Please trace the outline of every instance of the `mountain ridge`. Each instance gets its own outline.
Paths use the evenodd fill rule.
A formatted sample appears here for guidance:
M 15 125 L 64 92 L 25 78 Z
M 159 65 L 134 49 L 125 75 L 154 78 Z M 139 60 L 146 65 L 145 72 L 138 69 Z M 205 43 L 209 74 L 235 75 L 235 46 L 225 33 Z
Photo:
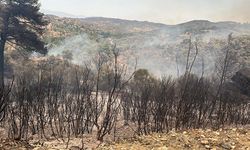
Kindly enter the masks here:
M 212 23 L 228 23 L 245 24 L 250 24 L 248 23 L 242 23 L 235 21 L 229 21 L 231 20 L 225 21 L 212 21 L 204 19 L 196 19 L 183 22 L 173 24 L 169 24 L 165 23 L 157 22 L 146 20 L 127 19 L 112 17 L 93 16 L 89 17 L 90 16 L 75 15 L 63 12 L 55 11 L 50 10 L 42 9 L 42 12 L 46 15 L 52 15 L 57 16 L 63 18 L 81 19 L 110 19 L 117 20 L 137 22 L 142 22 L 147 23 L 158 24 L 170 26 L 179 25 L 194 22 L 204 22 L 204 21 Z

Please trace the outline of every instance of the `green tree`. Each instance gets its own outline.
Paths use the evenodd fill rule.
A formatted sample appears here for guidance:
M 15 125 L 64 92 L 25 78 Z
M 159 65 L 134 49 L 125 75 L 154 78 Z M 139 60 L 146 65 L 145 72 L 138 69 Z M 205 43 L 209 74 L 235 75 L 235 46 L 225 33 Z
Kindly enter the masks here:
M 0 0 L 0 80 L 1 88 L 5 87 L 4 86 L 4 51 L 6 48 L 6 43 L 12 44 L 12 45 L 20 47 L 25 50 L 38 52 L 42 54 L 46 54 L 47 52 L 43 42 L 41 40 L 41 36 L 44 30 L 44 26 L 48 23 L 43 20 L 43 14 L 39 12 L 40 6 L 37 0 Z
M 134 81 L 139 82 L 144 82 L 151 79 L 152 78 L 147 69 L 138 69 L 134 74 Z
M 142 88 L 144 88 L 146 86 L 152 86 L 156 84 L 157 84 L 158 81 L 157 78 L 155 78 L 152 74 L 151 75 L 147 69 L 139 69 L 135 71 L 134 74 L 132 82 L 132 85 L 139 89 Z

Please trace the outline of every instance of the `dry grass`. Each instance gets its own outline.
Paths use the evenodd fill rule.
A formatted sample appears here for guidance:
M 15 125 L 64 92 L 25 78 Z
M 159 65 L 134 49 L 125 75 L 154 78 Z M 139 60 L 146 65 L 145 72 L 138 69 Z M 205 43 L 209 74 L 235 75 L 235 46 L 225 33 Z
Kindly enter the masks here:
M 112 134 L 107 136 L 104 143 L 99 143 L 101 142 L 95 140 L 95 135 L 86 135 L 83 137 L 84 149 L 94 149 L 107 150 L 111 149 L 134 150 L 180 150 L 184 149 L 201 150 L 205 149 L 220 150 L 250 150 L 250 127 L 232 128 L 221 129 L 216 131 L 209 129 L 204 129 L 206 130 L 199 129 L 183 131 L 178 132 L 172 131 L 168 133 L 154 134 L 149 135 L 145 136 L 139 136 L 132 138 L 131 131 L 129 128 L 124 128 L 117 133 L 118 142 L 112 142 L 113 136 Z M 54 139 L 46 140 L 38 140 L 35 138 L 28 142 L 22 141 L 18 141 L 2 139 L 0 141 L 0 150 L 24 150 L 28 149 L 41 150 L 80 150 L 82 147 L 82 138 L 71 138 L 67 149 L 67 140 L 58 140 Z M 126 137 L 128 138 L 122 138 L 122 136 Z M 127 136 L 131 134 L 131 137 Z
M 215 131 L 209 129 L 203 130 L 200 129 L 177 132 L 172 131 L 168 133 L 164 134 L 165 133 L 159 134 L 153 134 L 151 135 L 138 137 L 132 140 L 128 140 L 120 141 L 116 143 L 104 146 L 98 149 L 112 149 L 135 150 L 180 150 L 185 149 L 200 150 L 204 149 L 221 150 L 229 150 L 233 149 L 242 150 L 250 150 L 250 127 L 245 127 L 243 128 L 234 128 L 222 129 Z

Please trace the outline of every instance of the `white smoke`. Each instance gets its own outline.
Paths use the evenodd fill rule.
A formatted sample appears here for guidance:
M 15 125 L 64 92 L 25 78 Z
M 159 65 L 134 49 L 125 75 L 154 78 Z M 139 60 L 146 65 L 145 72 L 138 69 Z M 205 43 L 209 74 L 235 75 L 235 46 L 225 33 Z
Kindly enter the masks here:
M 64 52 L 62 51 L 68 51 L 72 53 L 73 55 L 73 62 L 79 64 L 81 64 L 85 62 L 85 61 L 89 61 L 94 55 L 98 49 L 99 45 L 98 44 L 95 40 L 91 40 L 88 36 L 87 34 L 82 34 L 74 36 L 65 39 L 58 44 L 58 45 L 54 47 L 49 50 L 49 55 L 56 55 L 54 56 L 60 55 Z

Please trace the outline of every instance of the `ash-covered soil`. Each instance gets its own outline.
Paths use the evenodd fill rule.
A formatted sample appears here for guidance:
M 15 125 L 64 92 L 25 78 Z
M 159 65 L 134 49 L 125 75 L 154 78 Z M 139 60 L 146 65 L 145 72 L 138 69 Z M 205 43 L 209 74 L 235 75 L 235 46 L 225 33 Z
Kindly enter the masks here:
M 71 138 L 68 144 L 68 149 L 67 146 L 67 140 L 58 140 L 52 139 L 47 141 L 43 140 L 39 140 L 33 139 L 28 142 L 3 139 L 0 140 L 0 150 L 64 150 L 82 150 L 82 144 L 85 144 L 83 149 L 116 150 L 177 150 L 181 150 L 185 149 L 189 150 L 204 150 L 208 149 L 213 150 L 250 150 L 250 127 L 243 127 L 239 128 L 231 128 L 215 130 L 207 129 L 200 129 L 180 131 L 179 132 L 171 131 L 168 133 L 153 134 L 145 136 L 138 136 L 131 138 L 125 139 L 121 139 L 116 142 L 107 142 L 102 143 L 96 140 L 92 135 L 84 136 L 83 142 L 81 138 Z

